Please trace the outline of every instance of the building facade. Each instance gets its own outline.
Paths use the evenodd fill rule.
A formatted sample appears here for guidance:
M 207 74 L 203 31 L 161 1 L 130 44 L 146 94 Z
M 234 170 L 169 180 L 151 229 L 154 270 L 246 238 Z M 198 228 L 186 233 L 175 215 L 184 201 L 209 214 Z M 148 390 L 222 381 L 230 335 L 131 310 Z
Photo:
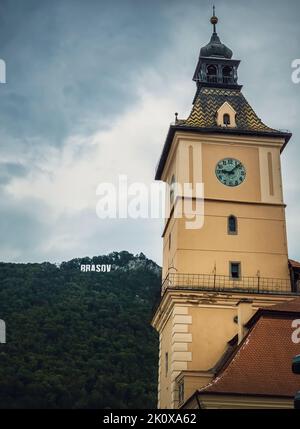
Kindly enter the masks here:
M 177 408 L 198 389 L 208 384 L 213 378 L 221 358 L 228 349 L 228 341 L 236 335 L 240 343 L 247 332 L 246 323 L 258 309 L 291 300 L 297 289 L 297 284 L 291 281 L 291 265 L 288 260 L 285 214 L 282 185 L 280 155 L 291 137 L 290 133 L 272 129 L 263 123 L 244 97 L 238 79 L 239 61 L 232 58 L 232 51 L 221 42 L 216 30 L 218 20 L 214 13 L 211 21 L 213 32 L 210 42 L 201 49 L 193 79 L 197 85 L 191 113 L 187 119 L 178 119 L 170 126 L 157 169 L 155 178 L 168 184 L 171 191 L 166 205 L 167 215 L 163 233 L 163 279 L 161 300 L 151 323 L 160 334 L 158 408 Z M 196 214 L 201 218 L 200 227 L 191 227 L 188 221 Z M 188 197 L 185 191 L 187 185 L 189 190 Z

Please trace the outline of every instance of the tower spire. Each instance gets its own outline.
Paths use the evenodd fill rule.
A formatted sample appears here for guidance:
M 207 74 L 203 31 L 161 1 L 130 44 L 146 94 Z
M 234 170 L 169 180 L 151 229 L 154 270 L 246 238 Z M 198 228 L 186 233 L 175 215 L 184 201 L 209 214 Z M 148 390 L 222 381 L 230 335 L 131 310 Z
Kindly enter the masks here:
M 218 19 L 216 15 L 215 14 L 215 7 L 213 4 L 213 15 L 210 20 L 210 21 L 213 26 L 213 33 L 216 34 L 216 24 L 218 23 Z

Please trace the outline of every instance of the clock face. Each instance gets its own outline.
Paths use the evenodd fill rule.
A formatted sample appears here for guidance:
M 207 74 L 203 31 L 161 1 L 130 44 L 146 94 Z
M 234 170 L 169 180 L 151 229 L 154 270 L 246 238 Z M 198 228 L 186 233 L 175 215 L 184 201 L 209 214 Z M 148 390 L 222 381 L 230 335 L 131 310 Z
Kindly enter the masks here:
M 215 173 L 219 181 L 223 184 L 227 186 L 237 186 L 241 184 L 244 180 L 246 175 L 246 171 L 244 166 L 239 160 L 231 158 L 226 158 L 219 161 L 215 169 Z

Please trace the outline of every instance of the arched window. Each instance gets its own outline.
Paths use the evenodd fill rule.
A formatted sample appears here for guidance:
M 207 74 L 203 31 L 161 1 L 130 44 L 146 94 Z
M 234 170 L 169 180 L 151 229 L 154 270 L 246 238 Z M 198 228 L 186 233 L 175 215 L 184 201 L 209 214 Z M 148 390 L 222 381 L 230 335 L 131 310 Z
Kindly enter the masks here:
M 217 67 L 214 65 L 208 65 L 207 70 L 207 74 L 210 75 L 217 75 Z
M 210 82 L 217 82 L 217 67 L 214 65 L 208 65 L 207 68 L 207 81 Z
M 175 194 L 175 175 L 173 174 L 171 179 L 170 186 L 170 205 L 172 206 L 174 202 Z
M 226 114 L 223 115 L 223 122 L 224 126 L 226 126 L 230 125 L 230 115 L 226 113 Z
M 227 66 L 226 66 L 222 68 L 223 79 L 223 83 L 233 83 L 233 71 L 231 67 Z
M 230 215 L 228 218 L 228 234 L 237 234 L 237 219 L 234 215 Z

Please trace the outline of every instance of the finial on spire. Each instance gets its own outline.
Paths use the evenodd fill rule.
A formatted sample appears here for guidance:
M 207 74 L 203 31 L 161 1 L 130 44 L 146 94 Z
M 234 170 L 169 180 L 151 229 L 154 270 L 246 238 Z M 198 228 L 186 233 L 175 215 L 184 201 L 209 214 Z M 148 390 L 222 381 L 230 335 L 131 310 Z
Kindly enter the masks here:
M 216 33 L 216 24 L 218 23 L 218 19 L 216 15 L 215 14 L 215 6 L 213 6 L 213 16 L 212 16 L 210 21 L 213 26 L 213 32 Z

